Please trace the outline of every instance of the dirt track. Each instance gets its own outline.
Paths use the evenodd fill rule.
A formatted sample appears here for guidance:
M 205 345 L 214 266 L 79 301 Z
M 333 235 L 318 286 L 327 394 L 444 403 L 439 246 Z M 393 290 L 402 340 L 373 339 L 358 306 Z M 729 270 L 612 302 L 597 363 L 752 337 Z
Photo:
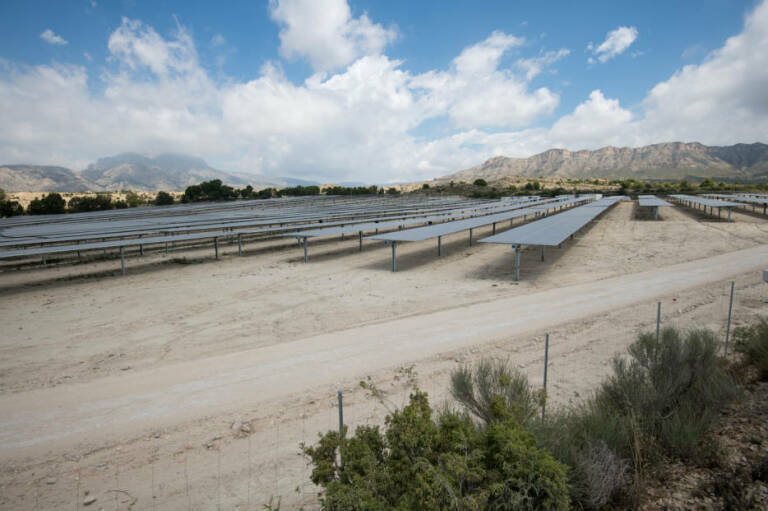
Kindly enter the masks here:
M 314 498 L 304 462 L 296 456 L 297 444 L 334 425 L 335 410 L 328 406 L 338 388 L 344 388 L 348 424 L 380 420 L 385 410 L 364 399 L 354 384 L 370 374 L 391 391 L 396 404 L 403 398 L 391 377 L 396 367 L 415 363 L 425 390 L 442 398 L 449 369 L 483 355 L 506 355 L 532 376 L 538 378 L 544 330 L 553 332 L 551 391 L 555 403 L 565 403 L 589 391 L 605 372 L 607 360 L 629 342 L 637 329 L 652 326 L 657 298 L 664 301 L 664 320 L 686 326 L 703 325 L 722 331 L 728 279 L 737 279 L 737 320 L 764 310 L 759 270 L 768 265 L 767 223 L 748 216 L 735 223 L 706 222 L 676 209 L 663 212 L 664 222 L 638 222 L 631 219 L 631 206 L 625 203 L 607 214 L 561 251 L 550 251 L 546 263 L 538 263 L 536 251 L 524 254 L 522 283 L 511 282 L 510 252 L 500 247 L 467 247 L 461 235 L 445 243 L 447 257 L 437 260 L 431 245 L 417 244 L 399 249 L 399 274 L 388 273 L 387 250 L 373 245 L 360 255 L 338 240 L 313 245 L 311 265 L 299 264 L 296 247 L 278 241 L 251 257 L 167 268 L 159 255 L 124 279 L 113 278 L 41 282 L 37 273 L 20 273 L 7 280 L 0 312 L 9 335 L 2 340 L 3 392 L 0 396 L 0 459 L 4 460 L 2 508 L 19 509 L 39 498 L 50 507 L 68 507 L 75 493 L 87 488 L 103 500 L 118 483 L 140 498 L 139 508 L 147 508 L 150 466 L 163 490 L 153 487 L 164 509 L 199 508 L 223 499 L 225 509 L 265 503 L 269 495 L 284 494 L 290 503 L 311 503 Z M 47 273 L 68 279 L 79 269 L 61 266 Z M 249 424 L 253 433 L 247 437 L 228 427 L 232 422 Z M 40 481 L 56 473 L 58 482 L 49 486 Z M 224 458 L 224 483 L 215 475 Z M 181 460 L 194 474 L 181 477 Z M 185 491 L 185 480 L 191 480 L 191 495 Z

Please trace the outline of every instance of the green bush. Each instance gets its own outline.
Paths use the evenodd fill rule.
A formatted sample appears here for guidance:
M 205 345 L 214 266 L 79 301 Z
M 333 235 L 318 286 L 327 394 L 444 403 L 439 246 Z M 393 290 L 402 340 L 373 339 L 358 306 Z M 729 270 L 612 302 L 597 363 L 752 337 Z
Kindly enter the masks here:
M 27 213 L 35 215 L 42 214 L 61 214 L 65 213 L 66 207 L 66 200 L 58 193 L 52 192 L 40 198 L 33 199 L 30 203 L 27 209 Z
M 479 178 L 480 179 L 476 179 L 473 184 L 476 186 L 483 187 L 487 186 L 487 182 L 483 179 Z
M 482 426 L 473 422 L 467 414 L 449 410 L 443 411 L 434 418 L 425 393 L 416 390 L 410 397 L 409 404 L 387 416 L 384 431 L 375 426 L 359 426 L 352 437 L 341 440 L 338 432 L 330 431 L 321 436 L 316 447 L 301 446 L 313 464 L 312 481 L 326 489 L 320 501 L 324 510 L 370 510 L 519 509 L 566 510 L 569 506 L 566 467 L 536 446 L 535 438 L 523 429 L 501 399 L 495 399 L 491 406 L 493 415 L 491 422 Z
M 159 191 L 156 196 L 154 200 L 154 204 L 159 206 L 168 205 L 172 205 L 174 202 L 174 198 L 170 193 L 163 191 Z
M 71 212 L 84 212 L 110 210 L 114 207 L 110 195 L 98 194 L 94 196 L 77 196 L 70 199 L 68 203 L 68 210 Z
M 504 360 L 492 359 L 483 359 L 473 366 L 463 366 L 453 371 L 451 375 L 451 395 L 470 412 L 486 423 L 490 423 L 494 416 L 492 406 L 494 400 L 498 395 L 503 399 L 508 409 L 512 410 L 517 421 L 525 426 L 541 407 L 541 397 L 532 390 L 526 376 L 521 373 Z
M 11 200 L 0 200 L 0 217 L 10 217 L 24 214 L 24 209 L 22 205 L 17 201 Z
M 764 318 L 760 318 L 757 324 L 746 327 L 739 327 L 734 332 L 735 350 L 742 355 L 745 364 L 753 366 L 757 369 L 759 379 L 764 381 L 768 379 L 768 321 Z
M 712 331 L 696 330 L 685 333 L 672 328 L 665 328 L 657 340 L 655 333 L 642 333 L 628 349 L 628 358 L 616 357 L 613 361 L 613 371 L 590 400 L 575 408 L 550 414 L 546 422 L 533 422 L 530 427 L 540 443 L 560 461 L 571 467 L 570 478 L 573 499 L 587 509 L 598 509 L 610 503 L 633 501 L 637 497 L 647 467 L 659 461 L 663 455 L 689 459 L 700 459 L 711 452 L 707 440 L 710 432 L 718 420 L 720 409 L 737 394 L 736 383 L 725 367 L 725 361 L 717 356 L 718 342 Z

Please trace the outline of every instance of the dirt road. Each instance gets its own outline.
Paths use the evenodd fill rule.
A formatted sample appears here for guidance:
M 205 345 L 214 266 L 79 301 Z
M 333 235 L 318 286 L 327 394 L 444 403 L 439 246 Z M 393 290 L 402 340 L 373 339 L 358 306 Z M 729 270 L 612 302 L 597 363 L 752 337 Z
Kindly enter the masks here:
M 517 335 L 623 307 L 763 268 L 768 264 L 768 246 L 759 246 L 722 255 L 629 275 L 485 302 L 468 306 L 374 323 L 337 332 L 205 359 L 167 365 L 163 368 L 107 377 L 91 382 L 0 396 L 0 455 L 6 459 L 66 449 L 84 440 L 96 443 L 115 441 L 151 428 L 163 428 L 187 421 L 256 405 L 326 385 L 351 380 L 378 370 L 464 347 L 498 341 L 513 332 Z

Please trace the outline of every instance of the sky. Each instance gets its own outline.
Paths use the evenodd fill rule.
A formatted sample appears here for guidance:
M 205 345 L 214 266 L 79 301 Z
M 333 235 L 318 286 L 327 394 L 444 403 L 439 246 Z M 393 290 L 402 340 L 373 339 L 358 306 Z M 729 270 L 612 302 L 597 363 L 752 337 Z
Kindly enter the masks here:
M 575 150 L 677 141 L 722 145 L 768 141 L 768 0 L 590 1 L 477 1 L 233 0 L 226 2 L 158 0 L 72 0 L 68 1 L 6 0 L 0 3 L 0 164 L 27 163 L 82 169 L 99 158 L 124 152 L 188 154 L 204 158 L 211 166 L 228 171 L 334 182 L 386 183 L 424 180 L 474 166 L 494 156 L 527 157 L 554 147 Z

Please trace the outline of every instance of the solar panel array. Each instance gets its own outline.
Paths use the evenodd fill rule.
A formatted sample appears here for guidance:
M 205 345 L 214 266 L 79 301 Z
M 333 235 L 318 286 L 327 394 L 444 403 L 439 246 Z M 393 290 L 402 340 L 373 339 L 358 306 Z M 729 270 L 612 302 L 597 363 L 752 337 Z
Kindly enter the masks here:
M 516 245 L 557 246 L 567 239 L 573 234 L 616 203 L 626 197 L 605 197 L 586 205 L 581 206 L 517 227 L 496 235 L 480 240 L 480 242 Z
M 638 202 L 639 206 L 644 207 L 662 207 L 673 206 L 670 203 L 659 198 L 654 195 L 638 195 Z
M 669 197 L 682 201 L 706 207 L 716 207 L 721 208 L 725 207 L 729 208 L 738 206 L 738 203 L 716 199 L 711 199 L 703 197 L 681 194 L 674 194 Z
M 563 208 L 579 202 L 583 202 L 588 199 L 567 197 L 549 203 L 537 205 L 500 213 L 488 215 L 434 225 L 388 233 L 369 236 L 366 239 L 394 242 L 408 242 L 421 241 L 464 231 L 529 215 L 535 215 L 545 210 Z

